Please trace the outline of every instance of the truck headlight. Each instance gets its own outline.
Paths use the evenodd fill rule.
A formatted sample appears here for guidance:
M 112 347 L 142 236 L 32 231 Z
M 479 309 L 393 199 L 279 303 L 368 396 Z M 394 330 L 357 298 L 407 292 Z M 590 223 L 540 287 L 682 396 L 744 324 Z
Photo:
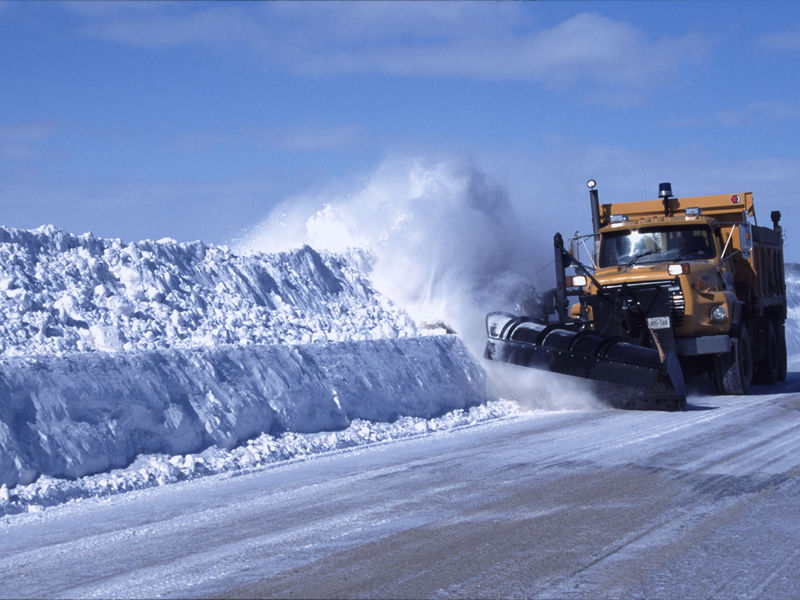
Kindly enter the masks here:
M 728 318 L 727 310 L 724 305 L 718 305 L 711 309 L 710 314 L 712 320 L 716 322 L 722 322 Z
M 686 274 L 690 272 L 690 266 L 686 262 L 681 264 L 670 264 L 668 267 L 668 271 L 669 275 L 677 275 Z
M 585 276 L 581 275 L 575 275 L 567 278 L 566 283 L 567 287 L 582 287 L 587 284 L 587 280 Z

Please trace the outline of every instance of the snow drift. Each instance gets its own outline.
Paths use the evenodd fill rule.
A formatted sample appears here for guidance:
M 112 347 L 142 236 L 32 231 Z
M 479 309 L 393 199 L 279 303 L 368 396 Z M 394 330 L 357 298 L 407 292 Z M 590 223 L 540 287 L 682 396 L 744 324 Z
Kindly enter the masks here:
M 129 465 L 141 453 L 187 454 L 213 447 L 228 449 L 263 434 L 343 430 L 355 419 L 389 423 L 402 416 L 429 418 L 489 401 L 483 372 L 456 337 L 420 336 L 412 318 L 371 287 L 368 256 L 361 250 L 342 254 L 320 253 L 307 246 L 283 253 L 242 256 L 222 247 L 168 240 L 128 244 L 46 227 L 31 231 L 0 228 L 0 440 L 0 486 L 27 484 L 42 475 L 73 478 Z
M 227 346 L 214 348 L 143 351 L 116 354 L 84 353 L 58 357 L 13 358 L 0 361 L 0 484 L 29 483 L 41 474 L 72 478 L 128 465 L 141 453 L 187 454 L 213 446 L 231 448 L 261 433 L 314 432 L 345 429 L 354 418 L 389 423 L 402 415 L 429 418 L 489 401 L 483 373 L 454 335 L 293 346 Z
M 237 474 L 291 460 L 302 460 L 328 453 L 374 444 L 393 443 L 403 439 L 472 427 L 480 423 L 516 417 L 523 412 L 516 403 L 503 400 L 493 400 L 464 410 L 455 410 L 434 418 L 403 416 L 391 422 L 371 421 L 355 418 L 346 429 L 309 433 L 286 432 L 279 435 L 261 434 L 232 449 L 210 446 L 201 452 L 174 455 L 160 454 L 141 455 L 127 467 L 71 479 L 60 478 L 43 475 L 32 483 L 13 486 L 0 485 L 0 516 L 38 510 L 42 507 L 56 505 L 73 499 L 112 495 L 222 473 Z

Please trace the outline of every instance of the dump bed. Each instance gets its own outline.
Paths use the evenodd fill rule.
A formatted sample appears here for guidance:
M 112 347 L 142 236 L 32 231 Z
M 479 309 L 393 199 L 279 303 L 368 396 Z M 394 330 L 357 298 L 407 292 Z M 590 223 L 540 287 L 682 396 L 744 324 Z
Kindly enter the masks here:
M 757 315 L 766 312 L 779 312 L 785 320 L 786 312 L 786 296 L 782 236 L 780 229 L 776 230 L 764 227 L 752 227 L 753 246 L 750 257 L 746 262 L 741 256 L 736 256 L 736 282 L 738 286 L 741 282 L 749 289 L 752 299 L 752 309 Z

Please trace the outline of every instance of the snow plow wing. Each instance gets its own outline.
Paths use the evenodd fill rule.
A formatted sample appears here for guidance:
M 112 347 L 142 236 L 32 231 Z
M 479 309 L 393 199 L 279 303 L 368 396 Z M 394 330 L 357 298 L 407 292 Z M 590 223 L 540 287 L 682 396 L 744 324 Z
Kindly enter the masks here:
M 682 370 L 675 354 L 671 352 L 662 359 L 658 350 L 631 343 L 621 338 L 607 338 L 591 332 L 574 330 L 568 323 L 543 324 L 526 317 L 519 317 L 503 312 L 488 313 L 486 320 L 488 339 L 484 355 L 487 359 L 579 377 L 611 384 L 613 403 L 629 407 L 679 410 L 685 407 L 686 393 Z

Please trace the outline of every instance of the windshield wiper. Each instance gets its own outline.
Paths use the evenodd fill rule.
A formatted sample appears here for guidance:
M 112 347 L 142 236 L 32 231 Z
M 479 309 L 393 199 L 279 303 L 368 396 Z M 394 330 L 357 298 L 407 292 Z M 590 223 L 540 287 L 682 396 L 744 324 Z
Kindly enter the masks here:
M 633 266 L 635 262 L 644 257 L 658 252 L 662 252 L 660 248 L 656 247 L 657 248 L 650 249 L 638 254 L 631 259 L 626 265 L 627 269 Z
M 680 253 L 675 260 L 677 261 L 689 257 L 693 254 L 704 253 L 708 250 L 705 248 L 697 248 L 693 249 L 685 250 Z M 707 258 L 705 257 L 697 257 L 700 258 Z

